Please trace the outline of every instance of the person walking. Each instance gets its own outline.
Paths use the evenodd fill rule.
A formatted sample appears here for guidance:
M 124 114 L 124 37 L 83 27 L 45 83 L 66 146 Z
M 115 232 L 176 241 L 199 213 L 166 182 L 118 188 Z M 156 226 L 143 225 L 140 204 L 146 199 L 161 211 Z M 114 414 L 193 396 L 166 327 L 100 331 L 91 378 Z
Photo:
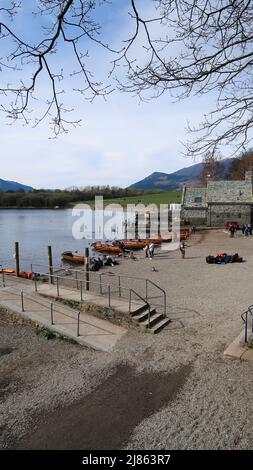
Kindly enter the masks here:
M 149 246 L 149 256 L 151 260 L 154 256 L 154 251 L 155 247 L 154 243 L 151 243 Z

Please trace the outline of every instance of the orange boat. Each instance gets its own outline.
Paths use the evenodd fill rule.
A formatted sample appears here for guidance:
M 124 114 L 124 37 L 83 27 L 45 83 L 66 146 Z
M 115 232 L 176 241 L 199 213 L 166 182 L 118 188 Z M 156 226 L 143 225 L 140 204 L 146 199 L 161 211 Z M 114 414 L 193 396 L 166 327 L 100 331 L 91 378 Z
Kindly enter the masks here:
M 119 254 L 123 253 L 123 249 L 118 246 L 113 244 L 96 242 L 97 243 L 93 243 L 92 246 L 95 251 L 98 251 L 104 253 L 108 253 Z
M 65 251 L 67 252 L 63 252 L 61 255 L 62 260 L 68 262 L 79 264 L 84 264 L 85 257 L 82 255 L 70 252 L 71 251 Z
M 136 250 L 145 248 L 146 242 L 142 240 L 138 240 L 132 239 L 130 240 L 125 240 L 127 241 L 122 240 L 121 242 L 124 246 L 124 248 L 131 250 Z
M 34 273 L 30 272 L 20 272 L 19 277 L 26 279 L 33 279 L 34 275 Z
M 19 275 L 19 277 L 26 279 L 33 279 L 34 273 L 32 272 L 20 272 Z M 16 275 L 16 271 L 13 269 L 9 268 L 5 268 L 0 270 L 0 273 L 5 273 L 3 274 L 11 275 L 15 276 Z
M 4 268 L 0 270 L 0 273 L 2 273 L 10 275 L 15 275 L 16 273 L 17 272 L 13 269 L 9 268 Z

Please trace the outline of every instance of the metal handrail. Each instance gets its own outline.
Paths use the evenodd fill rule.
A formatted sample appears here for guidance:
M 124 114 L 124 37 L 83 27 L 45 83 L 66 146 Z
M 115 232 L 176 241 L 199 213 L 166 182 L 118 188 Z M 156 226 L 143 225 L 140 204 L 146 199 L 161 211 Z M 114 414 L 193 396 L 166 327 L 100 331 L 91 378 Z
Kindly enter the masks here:
M 250 306 L 249 306 L 247 311 L 243 312 L 241 315 L 241 317 L 245 325 L 244 340 L 245 343 L 249 342 L 248 341 L 248 315 L 250 314 L 252 317 L 251 331 L 253 334 L 253 305 L 252 305 Z
M 45 302 L 50 305 L 49 306 L 50 310 L 50 318 L 51 326 L 55 325 L 54 320 L 54 311 L 55 311 L 59 314 L 67 317 L 77 321 L 77 337 L 80 336 L 80 322 L 83 323 L 87 323 L 81 320 L 80 319 L 80 312 L 81 311 L 77 312 L 77 317 L 73 316 L 56 309 L 54 309 L 54 305 L 53 302 Z M 32 297 L 28 295 L 22 290 L 20 291 L 21 301 L 21 310 L 24 314 L 25 310 L 25 298 L 26 298 L 35 303 L 42 306 L 43 307 L 47 307 Z
M 146 297 L 148 300 L 148 283 L 152 284 L 155 287 L 162 292 L 163 296 L 163 304 L 164 302 L 163 308 L 164 306 L 163 316 L 166 317 L 166 313 L 167 297 L 166 291 L 155 283 L 149 279 L 146 279 Z
M 153 281 L 149 279 L 140 277 L 127 275 L 123 274 L 118 274 L 102 272 L 98 273 L 99 272 L 89 271 L 94 275 L 99 276 L 99 282 L 91 281 L 90 279 L 85 281 L 89 284 L 99 285 L 100 294 L 103 294 L 102 286 L 105 285 L 107 289 L 108 293 L 109 305 L 110 307 L 110 300 L 111 292 L 109 294 L 109 290 L 111 291 L 111 289 L 107 283 L 102 283 L 102 276 L 107 276 L 111 277 L 118 278 L 118 296 L 121 297 L 122 290 L 124 289 L 121 283 L 121 278 L 132 279 L 136 280 L 145 281 L 146 291 L 146 302 L 149 298 L 148 291 L 148 285 L 151 284 L 162 293 L 163 297 L 163 316 L 166 317 L 167 309 L 167 296 L 166 291 Z M 67 270 L 76 274 L 75 279 L 77 286 L 78 290 L 78 284 L 80 281 L 81 293 L 82 298 L 82 284 L 83 280 L 77 278 L 78 273 L 84 274 L 85 272 L 83 270 L 79 270 L 71 268 Z M 68 279 L 63 276 L 52 274 L 51 279 L 57 278 L 61 279 Z M 37 273 L 43 275 L 50 275 L 43 273 Z M 58 279 L 57 281 L 57 291 L 58 289 Z
M 108 306 L 111 307 L 111 286 L 107 284 L 93 281 L 94 280 L 86 279 L 85 280 L 77 279 L 80 284 L 80 299 L 82 303 L 83 301 L 83 283 L 92 284 L 101 286 L 105 286 L 107 287 L 108 297 Z M 66 281 L 73 281 L 73 279 L 70 279 L 63 276 L 59 276 L 54 274 L 51 275 L 47 273 L 34 273 L 35 291 L 37 292 L 38 288 L 37 281 L 37 275 L 44 276 L 48 276 L 48 278 L 56 279 L 56 283 L 57 295 L 58 298 L 60 296 L 60 292 L 59 279 L 63 279 Z
M 129 314 L 131 314 L 132 298 L 132 293 L 133 293 L 147 305 L 148 311 L 148 328 L 150 328 L 150 305 L 148 301 L 146 300 L 139 294 L 135 291 L 135 290 L 131 289 L 129 291 Z

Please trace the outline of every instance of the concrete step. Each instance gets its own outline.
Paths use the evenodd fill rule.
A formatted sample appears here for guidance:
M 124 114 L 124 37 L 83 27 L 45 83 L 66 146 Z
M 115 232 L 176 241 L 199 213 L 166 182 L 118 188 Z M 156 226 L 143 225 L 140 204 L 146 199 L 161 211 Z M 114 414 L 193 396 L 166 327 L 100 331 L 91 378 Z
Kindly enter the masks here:
M 146 307 L 144 310 L 137 314 L 132 315 L 133 320 L 139 322 L 137 323 L 144 322 L 147 318 L 148 320 L 149 311 Z M 150 316 L 153 316 L 156 312 L 155 308 L 150 311 Z
M 131 312 L 131 316 L 135 318 L 136 318 L 136 316 L 147 310 L 147 306 L 148 305 L 144 304 L 140 306 L 137 305 L 134 311 Z
M 161 313 L 157 313 L 157 312 L 151 316 L 150 317 L 150 327 L 152 327 L 157 324 L 157 323 L 163 319 L 163 315 Z M 147 328 L 149 325 L 148 317 L 147 316 L 146 320 L 141 323 L 141 325 L 142 327 Z
M 147 331 L 151 332 L 149 333 L 155 334 L 157 333 L 170 323 L 171 320 L 168 318 L 163 318 L 162 320 L 157 323 Z

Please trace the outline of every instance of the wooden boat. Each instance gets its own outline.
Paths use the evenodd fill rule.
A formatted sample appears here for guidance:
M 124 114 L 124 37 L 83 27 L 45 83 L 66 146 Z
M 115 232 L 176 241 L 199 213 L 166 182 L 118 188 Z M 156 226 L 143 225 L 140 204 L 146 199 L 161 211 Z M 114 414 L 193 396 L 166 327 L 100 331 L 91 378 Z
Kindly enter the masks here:
M 19 277 L 26 279 L 33 279 L 34 273 L 32 272 L 27 272 L 23 271 L 19 273 Z M 13 269 L 9 268 L 5 268 L 0 270 L 0 273 L 5 273 L 3 274 L 11 275 L 15 276 L 16 275 L 16 271 Z
M 72 251 L 65 251 L 67 252 L 63 252 L 61 255 L 62 260 L 67 262 L 79 264 L 84 264 L 85 257 L 82 255 L 75 253 L 70 252 Z
M 124 246 L 125 249 L 132 250 L 137 250 L 145 248 L 146 242 L 139 240 L 132 239 L 130 240 L 122 240 L 121 242 Z
M 92 246 L 95 251 L 100 251 L 98 252 L 106 253 L 119 254 L 123 253 L 123 249 L 122 249 L 118 246 L 113 244 L 96 242 L 97 243 L 93 243 Z
M 26 279 L 28 279 L 32 280 L 34 276 L 34 273 L 32 272 L 20 272 L 19 277 Z
M 4 269 L 0 269 L 0 273 L 2 273 L 10 275 L 16 275 L 16 271 L 14 269 L 8 268 L 2 268 Z

